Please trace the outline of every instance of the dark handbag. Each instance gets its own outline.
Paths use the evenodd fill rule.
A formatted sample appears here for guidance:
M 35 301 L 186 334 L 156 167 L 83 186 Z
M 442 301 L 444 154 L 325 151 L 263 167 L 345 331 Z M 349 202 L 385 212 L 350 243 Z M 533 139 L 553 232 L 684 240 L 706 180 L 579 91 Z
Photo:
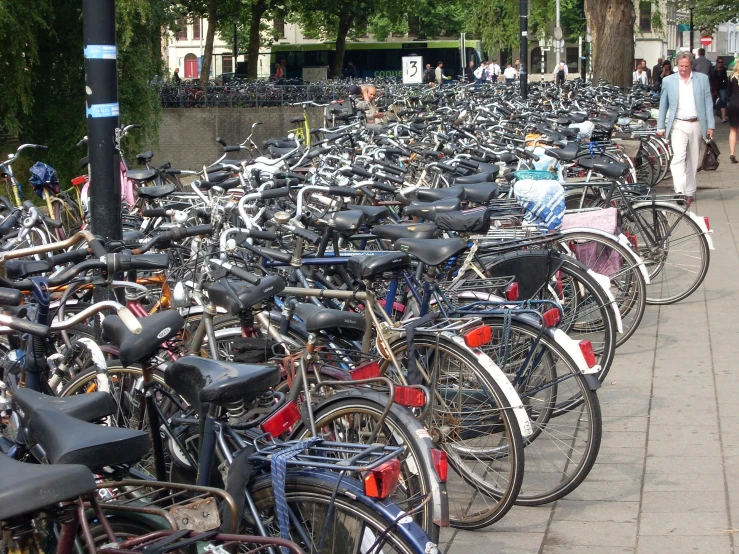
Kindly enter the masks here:
M 713 139 L 707 140 L 700 168 L 704 171 L 716 171 L 719 166 L 719 159 L 720 151 Z

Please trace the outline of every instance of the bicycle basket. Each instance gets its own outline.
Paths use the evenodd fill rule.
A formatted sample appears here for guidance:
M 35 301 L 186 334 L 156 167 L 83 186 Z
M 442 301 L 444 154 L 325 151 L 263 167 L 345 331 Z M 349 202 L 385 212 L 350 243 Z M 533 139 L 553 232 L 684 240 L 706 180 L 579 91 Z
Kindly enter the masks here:
M 518 170 L 514 172 L 517 180 L 522 180 L 526 179 L 535 180 L 550 180 L 558 178 L 555 174 L 548 171 L 532 170 Z
M 59 181 L 58 175 L 55 169 L 42 162 L 36 162 L 29 170 L 31 174 L 29 182 L 33 187 L 35 194 L 42 198 L 43 198 L 43 188 L 46 187 L 50 188 L 53 193 L 56 194 L 60 192 Z

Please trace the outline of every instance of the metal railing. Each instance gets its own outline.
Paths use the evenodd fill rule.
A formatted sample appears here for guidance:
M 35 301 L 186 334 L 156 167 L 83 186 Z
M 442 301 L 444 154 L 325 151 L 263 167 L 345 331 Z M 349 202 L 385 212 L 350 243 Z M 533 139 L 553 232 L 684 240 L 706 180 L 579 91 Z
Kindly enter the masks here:
M 312 102 L 323 104 L 348 97 L 348 84 L 343 83 L 339 84 L 327 83 L 299 85 L 277 85 L 269 83 L 242 83 L 222 86 L 201 86 L 197 85 L 161 86 L 159 92 L 163 108 L 231 108 L 278 107 L 303 102 Z

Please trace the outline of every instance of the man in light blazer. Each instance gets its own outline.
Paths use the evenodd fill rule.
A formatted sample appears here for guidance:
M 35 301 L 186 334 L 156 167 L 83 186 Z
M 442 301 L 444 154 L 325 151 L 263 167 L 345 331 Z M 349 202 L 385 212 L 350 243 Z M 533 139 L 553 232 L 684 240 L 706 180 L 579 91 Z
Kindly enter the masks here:
M 704 74 L 691 71 L 692 57 L 689 52 L 680 52 L 676 57 L 677 72 L 663 79 L 657 128 L 657 135 L 664 136 L 666 132 L 670 138 L 673 154 L 671 169 L 675 193 L 685 196 L 689 204 L 694 200 L 697 184 L 696 176 L 699 163 L 701 141 L 702 137 L 712 138 L 715 127 L 713 105 L 708 78 Z

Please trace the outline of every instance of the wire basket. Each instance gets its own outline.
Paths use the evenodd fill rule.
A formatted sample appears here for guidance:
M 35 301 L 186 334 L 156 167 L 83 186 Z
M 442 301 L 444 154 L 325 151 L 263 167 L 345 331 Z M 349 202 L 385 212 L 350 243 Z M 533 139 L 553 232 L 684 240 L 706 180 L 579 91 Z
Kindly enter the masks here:
M 540 170 L 518 170 L 514 173 L 517 180 L 522 180 L 526 179 L 531 180 L 559 180 L 556 174 L 552 173 L 548 171 Z

